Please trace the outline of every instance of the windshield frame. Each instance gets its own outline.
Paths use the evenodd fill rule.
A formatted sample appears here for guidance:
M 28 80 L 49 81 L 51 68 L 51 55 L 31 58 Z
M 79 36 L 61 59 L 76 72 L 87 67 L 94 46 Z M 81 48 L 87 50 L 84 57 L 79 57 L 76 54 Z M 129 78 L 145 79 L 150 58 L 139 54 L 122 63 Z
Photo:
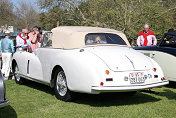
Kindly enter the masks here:
M 168 46 L 162 45 L 164 40 L 167 35 L 171 35 L 176 37 L 176 34 L 171 34 L 168 32 L 169 33 L 165 33 L 162 38 L 158 45 L 158 47 L 168 47 L 173 48 L 171 45 L 170 47 L 168 43 Z M 169 44 L 172 45 L 176 45 L 174 44 Z

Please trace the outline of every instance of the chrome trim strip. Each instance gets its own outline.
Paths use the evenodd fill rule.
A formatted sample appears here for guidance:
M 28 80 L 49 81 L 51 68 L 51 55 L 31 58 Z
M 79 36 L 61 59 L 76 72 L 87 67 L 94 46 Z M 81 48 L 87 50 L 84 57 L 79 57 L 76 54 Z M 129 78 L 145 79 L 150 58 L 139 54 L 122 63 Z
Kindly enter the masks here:
M 129 57 L 125 55 L 127 58 L 131 63 L 134 69 L 135 69 L 134 63 L 132 61 Z
M 150 84 L 147 86 L 137 86 L 139 87 L 133 86 L 124 86 L 120 87 L 122 86 L 107 87 L 108 86 L 101 87 L 99 86 L 90 88 L 92 89 L 90 90 L 94 93 L 109 92 L 118 92 L 133 91 L 139 91 L 147 89 L 161 87 L 167 84 L 168 84 L 170 83 L 166 81 L 162 83 L 158 82 L 160 83 L 156 84 L 150 85 Z
M 38 83 L 44 84 L 50 86 L 50 83 L 45 82 L 40 80 L 34 79 L 36 78 L 32 78 L 30 77 L 25 75 L 19 74 L 19 76 L 29 80 L 34 81 Z

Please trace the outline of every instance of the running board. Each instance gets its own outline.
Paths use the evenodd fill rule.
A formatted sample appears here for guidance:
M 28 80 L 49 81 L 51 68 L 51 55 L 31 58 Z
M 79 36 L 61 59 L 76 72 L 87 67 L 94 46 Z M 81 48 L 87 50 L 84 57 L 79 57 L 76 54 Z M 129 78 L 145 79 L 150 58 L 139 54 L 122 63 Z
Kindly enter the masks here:
M 21 74 L 19 74 L 19 76 L 25 78 L 25 79 L 33 81 L 39 83 L 44 84 L 50 86 L 51 86 L 50 83 L 45 82 L 34 78 L 32 78 L 28 76 Z

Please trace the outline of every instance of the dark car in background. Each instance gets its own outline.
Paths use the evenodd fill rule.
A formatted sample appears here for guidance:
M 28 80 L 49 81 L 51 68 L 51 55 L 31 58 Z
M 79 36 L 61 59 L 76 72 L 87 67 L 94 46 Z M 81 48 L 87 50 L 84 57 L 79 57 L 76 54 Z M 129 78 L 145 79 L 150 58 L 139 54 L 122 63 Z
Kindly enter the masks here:
M 161 40 L 158 44 L 157 46 L 151 46 L 139 47 L 135 47 L 134 49 L 139 51 L 155 60 L 161 67 L 163 71 L 166 78 L 167 79 L 170 81 L 175 81 L 176 83 L 176 31 L 170 31 L 166 33 L 165 33 Z

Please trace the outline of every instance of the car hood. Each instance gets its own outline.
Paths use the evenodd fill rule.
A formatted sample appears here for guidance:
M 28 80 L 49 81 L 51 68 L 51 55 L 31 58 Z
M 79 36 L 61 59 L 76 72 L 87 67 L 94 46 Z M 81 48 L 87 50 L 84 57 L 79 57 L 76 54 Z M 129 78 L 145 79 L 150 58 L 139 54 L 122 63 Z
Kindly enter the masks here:
M 152 69 L 154 66 L 152 62 L 148 57 L 137 51 L 131 48 L 127 47 L 108 46 L 107 46 L 99 46 L 95 47 L 92 47 L 88 49 L 90 53 L 92 53 L 102 60 L 112 71 L 139 71 Z

